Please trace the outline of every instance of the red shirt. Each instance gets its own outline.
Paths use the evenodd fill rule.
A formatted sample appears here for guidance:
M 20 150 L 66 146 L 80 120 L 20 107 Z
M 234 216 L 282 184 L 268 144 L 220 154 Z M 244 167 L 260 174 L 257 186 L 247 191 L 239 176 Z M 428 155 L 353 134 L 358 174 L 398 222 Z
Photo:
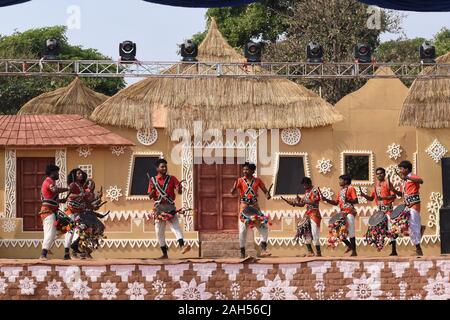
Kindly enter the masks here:
M 41 188 L 41 196 L 42 206 L 41 211 L 50 210 L 51 212 L 55 212 L 58 210 L 59 206 L 59 200 L 58 195 L 56 192 L 57 187 L 56 185 L 56 181 L 54 180 L 49 177 L 47 177 L 44 181 Z M 41 218 L 44 219 L 50 214 L 41 214 Z
M 347 200 L 355 200 L 357 199 L 357 195 L 356 190 L 353 186 L 350 185 L 350 186 L 342 188 L 337 196 L 336 201 L 338 204 L 342 212 L 349 213 L 356 215 L 356 211 L 353 205 L 353 204 L 344 201 L 344 195 Z
M 250 199 L 254 197 L 257 197 L 258 191 L 260 188 L 265 187 L 265 186 L 262 180 L 258 178 L 254 177 L 252 179 L 248 180 L 244 177 L 240 177 L 237 182 L 236 187 L 239 190 L 241 199 L 243 197 L 244 197 L 248 189 L 247 182 L 249 185 L 253 181 L 254 181 L 252 187 L 253 190 L 255 194 L 254 196 L 251 192 L 248 193 L 246 197 Z
M 372 192 L 371 196 L 375 198 L 374 200 L 375 200 L 376 205 L 379 205 L 379 196 L 383 197 L 383 198 L 394 195 L 396 194 L 394 192 L 390 190 L 388 181 L 383 181 L 381 182 L 377 181 L 375 187 L 375 188 Z M 393 203 L 395 198 L 391 200 L 383 200 L 382 204 L 387 205 L 389 205 Z
M 173 176 L 169 176 L 169 181 L 167 187 L 165 191 L 170 198 L 174 201 L 176 200 L 175 190 L 179 185 L 180 183 L 177 178 Z M 155 176 L 157 182 L 161 188 L 163 188 L 165 180 L 168 175 L 164 176 L 163 176 L 159 174 Z M 154 186 L 153 185 L 152 178 L 149 183 L 148 191 L 149 195 L 153 190 Z M 158 199 L 160 195 L 157 189 L 156 190 L 155 195 L 155 199 Z M 161 203 L 168 203 L 167 199 L 162 198 Z

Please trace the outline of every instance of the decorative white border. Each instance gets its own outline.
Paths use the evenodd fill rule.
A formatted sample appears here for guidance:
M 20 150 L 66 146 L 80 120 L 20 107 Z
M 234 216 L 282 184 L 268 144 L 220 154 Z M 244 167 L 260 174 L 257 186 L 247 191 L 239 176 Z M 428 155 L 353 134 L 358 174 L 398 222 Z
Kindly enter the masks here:
M 417 151 L 413 153 L 413 173 L 416 174 L 417 174 L 418 157 L 418 152 Z
M 7 149 L 5 152 L 5 211 L 2 217 L 9 218 L 16 218 L 16 169 L 17 171 L 16 165 L 17 161 L 16 160 L 16 150 Z
M 59 173 L 60 177 L 58 181 L 57 182 L 57 186 L 62 187 L 66 187 L 67 185 L 67 150 L 65 149 L 60 149 L 55 151 L 55 163 L 60 169 Z M 63 193 L 59 195 L 60 200 L 61 199 L 65 198 L 67 194 Z
M 340 153 L 340 163 L 341 175 L 345 175 L 345 168 L 344 161 L 345 155 L 364 155 L 369 156 L 369 180 L 356 180 L 352 179 L 352 184 L 355 185 L 373 185 L 374 183 L 374 155 L 373 151 L 367 150 L 345 150 Z
M 133 152 L 130 158 L 128 173 L 126 191 L 126 200 L 149 200 L 148 196 L 136 196 L 130 195 L 131 183 L 131 181 L 133 174 L 135 158 L 141 156 L 158 156 L 163 159 L 163 153 L 159 151 L 135 151 L 137 152 Z
M 272 197 L 273 199 L 277 200 L 281 199 L 281 196 L 282 196 L 287 199 L 294 199 L 296 196 L 296 194 L 291 195 L 277 195 L 275 194 L 279 164 L 279 160 L 281 156 L 284 157 L 295 157 L 297 158 L 302 157 L 303 159 L 303 163 L 305 171 L 305 176 L 310 177 L 311 177 L 311 174 L 309 164 L 308 153 L 304 152 L 277 152 L 275 155 L 275 161 L 273 177 L 272 184 L 273 182 Z
M 129 246 L 132 248 L 136 247 L 141 248 L 142 246 L 146 248 L 153 247 L 159 247 L 159 243 L 158 239 L 104 239 L 100 246 L 102 248 L 125 248 Z M 37 248 L 41 246 L 43 241 L 42 239 L 0 239 L 0 247 L 18 247 L 23 248 L 25 247 L 30 248 L 32 247 Z M 170 247 L 178 247 L 179 245 L 177 239 L 166 239 L 166 244 Z M 199 245 L 199 239 L 184 239 L 185 242 L 192 246 L 194 245 L 198 247 Z M 64 239 L 58 239 L 54 241 L 57 248 L 61 247 L 64 243 Z

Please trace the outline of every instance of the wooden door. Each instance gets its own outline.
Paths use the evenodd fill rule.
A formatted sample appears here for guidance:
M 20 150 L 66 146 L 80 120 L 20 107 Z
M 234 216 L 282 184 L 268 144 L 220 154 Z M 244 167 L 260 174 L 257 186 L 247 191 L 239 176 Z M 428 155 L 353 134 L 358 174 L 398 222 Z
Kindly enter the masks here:
M 17 216 L 23 218 L 23 227 L 24 231 L 42 231 L 42 221 L 38 215 L 41 205 L 41 187 L 45 177 L 45 170 L 47 165 L 51 163 L 55 164 L 55 158 L 44 158 L 38 157 L 34 158 L 23 158 L 19 157 L 17 160 L 17 180 L 16 184 L 17 200 L 16 204 Z
M 197 214 L 196 225 L 198 231 L 207 232 L 229 232 L 236 233 L 238 230 L 238 219 L 239 201 L 238 194 L 232 195 L 230 192 L 234 182 L 241 175 L 241 166 L 238 164 L 215 164 L 211 165 L 203 164 L 196 164 L 194 173 L 196 194 L 195 194 Z

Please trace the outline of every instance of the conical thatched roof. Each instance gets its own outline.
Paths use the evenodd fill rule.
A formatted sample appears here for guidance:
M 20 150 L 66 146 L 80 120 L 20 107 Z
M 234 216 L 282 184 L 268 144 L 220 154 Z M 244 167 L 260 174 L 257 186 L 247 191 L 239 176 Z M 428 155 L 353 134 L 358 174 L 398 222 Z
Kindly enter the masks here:
M 405 126 L 412 126 L 426 128 L 450 128 L 450 77 L 450 68 L 437 68 L 439 75 L 446 75 L 448 78 L 434 78 L 428 79 L 422 78 L 418 78 L 414 81 L 404 102 L 400 115 L 399 124 Z M 436 63 L 441 63 L 450 64 L 450 52 L 436 59 Z M 432 72 L 432 68 L 427 68 L 422 72 L 426 74 Z
M 54 114 L 75 114 L 87 117 L 91 114 L 96 107 L 108 99 L 108 96 L 107 96 L 89 89 L 77 76 L 68 86 L 56 89 L 56 90 L 44 93 L 30 100 L 19 110 L 18 115 L 35 114 L 33 115 Z
M 96 108 L 91 117 L 94 121 L 103 124 L 131 127 L 138 129 L 149 129 L 152 125 L 156 107 L 167 112 L 167 120 L 166 127 L 171 131 L 176 128 L 192 129 L 194 120 L 202 120 L 205 128 L 215 128 L 219 129 L 234 128 L 246 129 L 251 128 L 272 128 L 313 127 L 329 125 L 343 118 L 329 103 L 322 99 L 315 93 L 287 79 L 265 78 L 260 79 L 229 76 L 211 77 L 178 77 L 162 78 L 150 77 L 126 88 Z M 246 62 L 245 58 L 234 50 L 225 40 L 219 31 L 216 23 L 213 19 L 206 37 L 199 47 L 198 60 L 204 62 Z M 173 72 L 174 68 L 170 68 L 167 73 Z

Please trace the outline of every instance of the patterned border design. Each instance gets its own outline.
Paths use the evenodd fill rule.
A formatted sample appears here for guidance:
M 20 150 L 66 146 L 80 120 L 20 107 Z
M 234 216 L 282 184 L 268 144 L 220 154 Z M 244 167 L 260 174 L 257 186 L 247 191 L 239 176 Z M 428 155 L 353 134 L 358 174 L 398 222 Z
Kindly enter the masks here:
M 145 152 L 141 151 L 137 151 L 132 153 L 129 164 L 127 181 L 126 192 L 126 200 L 148 200 L 148 196 L 136 196 L 130 195 L 131 182 L 134 166 L 134 161 L 137 156 L 158 156 L 161 158 L 163 157 L 163 153 L 158 151 L 151 151 Z
M 66 149 L 55 150 L 55 163 L 60 169 L 60 178 L 57 182 L 58 187 L 63 187 L 67 186 L 67 153 Z M 62 199 L 66 197 L 66 193 L 60 194 L 60 199 Z
M 5 211 L 3 217 L 8 218 L 15 218 L 16 216 L 16 167 L 17 163 L 16 158 L 16 150 L 5 150 Z
M 344 159 L 345 155 L 365 155 L 369 156 L 369 180 L 362 180 L 364 181 L 356 180 L 352 180 L 352 184 L 357 185 L 373 185 L 374 183 L 374 155 L 373 151 L 367 150 L 345 150 L 340 153 L 340 163 L 341 175 L 345 174 L 345 172 Z
M 275 161 L 273 177 L 272 184 L 273 182 L 272 197 L 273 199 L 277 200 L 281 199 L 281 196 L 282 196 L 287 199 L 293 199 L 297 196 L 296 195 L 276 195 L 275 192 L 279 166 L 279 162 L 280 156 L 291 157 L 302 157 L 305 171 L 305 176 L 310 177 L 311 175 L 309 164 L 308 153 L 304 152 L 277 152 L 275 155 Z

